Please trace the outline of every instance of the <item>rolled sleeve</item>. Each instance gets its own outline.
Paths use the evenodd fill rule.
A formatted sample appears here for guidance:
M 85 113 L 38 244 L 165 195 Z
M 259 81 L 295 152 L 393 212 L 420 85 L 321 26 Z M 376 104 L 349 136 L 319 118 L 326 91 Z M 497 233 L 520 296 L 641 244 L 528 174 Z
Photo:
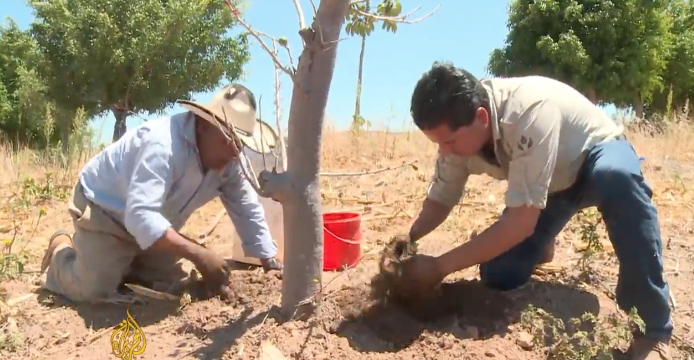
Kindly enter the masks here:
M 462 198 L 469 175 L 469 171 L 467 167 L 467 158 L 451 155 L 439 155 L 436 162 L 435 168 L 435 172 L 429 187 L 427 198 L 447 206 L 452 207 L 458 204 Z
M 517 128 L 509 142 L 512 147 L 508 179 L 508 189 L 505 196 L 506 206 L 511 207 L 517 207 L 525 205 L 541 209 L 545 209 L 549 190 L 549 187 L 555 167 L 557 157 L 562 113 L 556 105 L 547 101 L 543 101 L 527 109 L 520 114 Z
M 164 234 L 171 224 L 161 213 L 163 203 L 167 193 L 172 177 L 170 162 L 172 155 L 171 150 L 159 143 L 151 143 L 142 147 L 136 160 L 135 165 L 128 188 L 128 193 L 124 215 L 124 224 L 129 233 L 134 237 L 141 248 L 145 250 Z
M 221 199 L 241 240 L 244 252 L 248 256 L 261 259 L 271 258 L 277 256 L 277 246 L 273 240 L 265 217 L 265 213 L 256 192 L 243 174 L 240 163 L 234 162 L 228 166 L 225 172 L 225 179 L 220 187 Z

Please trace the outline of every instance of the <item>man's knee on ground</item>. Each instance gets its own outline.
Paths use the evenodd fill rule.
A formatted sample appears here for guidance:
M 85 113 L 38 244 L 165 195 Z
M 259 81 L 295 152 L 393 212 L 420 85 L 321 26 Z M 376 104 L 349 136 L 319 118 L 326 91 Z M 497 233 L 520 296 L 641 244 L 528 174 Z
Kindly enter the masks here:
M 75 301 L 94 301 L 106 299 L 116 293 L 123 279 L 119 274 L 110 272 L 100 272 L 86 273 L 86 271 L 77 271 L 72 273 L 73 277 L 72 281 L 68 284 L 63 284 L 62 288 L 69 293 L 64 295 Z
M 505 261 L 496 261 L 492 260 L 492 261 L 480 265 L 480 276 L 481 280 L 486 286 L 499 291 L 507 291 L 514 290 L 524 285 L 529 281 L 532 274 L 532 269 L 528 270 L 524 269 L 521 263 L 516 266 Z

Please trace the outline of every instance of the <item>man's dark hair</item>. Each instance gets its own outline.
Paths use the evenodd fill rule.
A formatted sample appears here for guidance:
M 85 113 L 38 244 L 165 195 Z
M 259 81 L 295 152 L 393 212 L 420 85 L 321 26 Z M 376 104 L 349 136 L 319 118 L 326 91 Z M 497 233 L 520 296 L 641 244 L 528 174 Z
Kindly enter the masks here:
M 424 73 L 416 85 L 411 98 L 411 115 L 417 127 L 422 130 L 429 130 L 446 123 L 452 131 L 461 127 L 470 125 L 473 121 L 478 108 L 483 107 L 489 111 L 489 95 L 478 79 L 466 70 L 455 67 L 451 62 L 434 62 L 430 70 Z

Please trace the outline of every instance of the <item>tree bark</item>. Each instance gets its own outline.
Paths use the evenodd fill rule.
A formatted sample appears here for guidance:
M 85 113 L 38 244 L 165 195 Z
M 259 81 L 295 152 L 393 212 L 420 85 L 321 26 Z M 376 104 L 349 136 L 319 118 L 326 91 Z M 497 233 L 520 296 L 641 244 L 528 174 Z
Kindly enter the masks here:
M 588 99 L 594 104 L 598 104 L 598 97 L 595 88 L 589 88 L 588 91 Z
M 635 114 L 638 119 L 643 119 L 644 113 L 644 104 L 643 99 L 640 92 L 638 92 L 636 96 L 635 107 Z
M 115 119 L 113 136 L 111 141 L 115 142 L 120 139 L 127 129 L 126 120 L 128 115 L 126 111 L 124 110 L 114 108 L 112 111 L 114 115 Z
M 321 0 L 313 25 L 299 32 L 305 43 L 296 72 L 288 123 L 288 171 L 281 173 L 262 171 L 259 177 L 263 196 L 269 196 L 283 204 L 285 247 L 281 310 L 285 317 L 296 319 L 305 319 L 317 312 L 322 287 L 323 237 L 322 209 L 319 188 L 319 178 L 321 143 L 324 115 L 333 76 L 339 37 L 343 27 L 350 0 Z

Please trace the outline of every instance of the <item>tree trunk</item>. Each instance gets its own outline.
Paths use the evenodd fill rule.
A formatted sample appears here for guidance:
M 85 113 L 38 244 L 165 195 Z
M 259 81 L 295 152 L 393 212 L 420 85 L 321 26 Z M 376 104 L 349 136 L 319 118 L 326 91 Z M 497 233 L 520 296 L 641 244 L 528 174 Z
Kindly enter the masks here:
M 644 105 L 642 97 L 640 93 L 641 92 L 637 93 L 634 110 L 635 110 L 635 114 L 637 119 L 643 119 L 644 113 Z
M 366 36 L 361 36 L 361 46 L 359 58 L 358 74 L 357 83 L 356 95 L 355 108 L 353 118 L 353 129 L 357 130 L 361 129 L 364 125 L 361 120 L 360 109 L 360 104 L 362 88 L 363 78 L 363 70 L 365 50 Z
M 593 104 L 597 104 L 598 102 L 598 97 L 595 89 L 593 88 L 589 88 L 588 91 L 588 98 Z
M 126 120 L 128 115 L 126 111 L 124 110 L 114 108 L 112 111 L 114 115 L 115 119 L 113 136 L 111 141 L 115 142 L 120 139 L 127 129 Z
M 285 247 L 281 310 L 284 316 L 296 319 L 305 319 L 317 312 L 322 288 L 323 238 L 322 208 L 319 190 L 319 174 L 323 121 L 334 70 L 339 37 L 343 27 L 350 0 L 321 0 L 313 25 L 299 32 L 305 43 L 296 71 L 288 123 L 288 171 L 282 173 L 262 172 L 260 176 L 262 194 L 281 202 L 283 206 Z

